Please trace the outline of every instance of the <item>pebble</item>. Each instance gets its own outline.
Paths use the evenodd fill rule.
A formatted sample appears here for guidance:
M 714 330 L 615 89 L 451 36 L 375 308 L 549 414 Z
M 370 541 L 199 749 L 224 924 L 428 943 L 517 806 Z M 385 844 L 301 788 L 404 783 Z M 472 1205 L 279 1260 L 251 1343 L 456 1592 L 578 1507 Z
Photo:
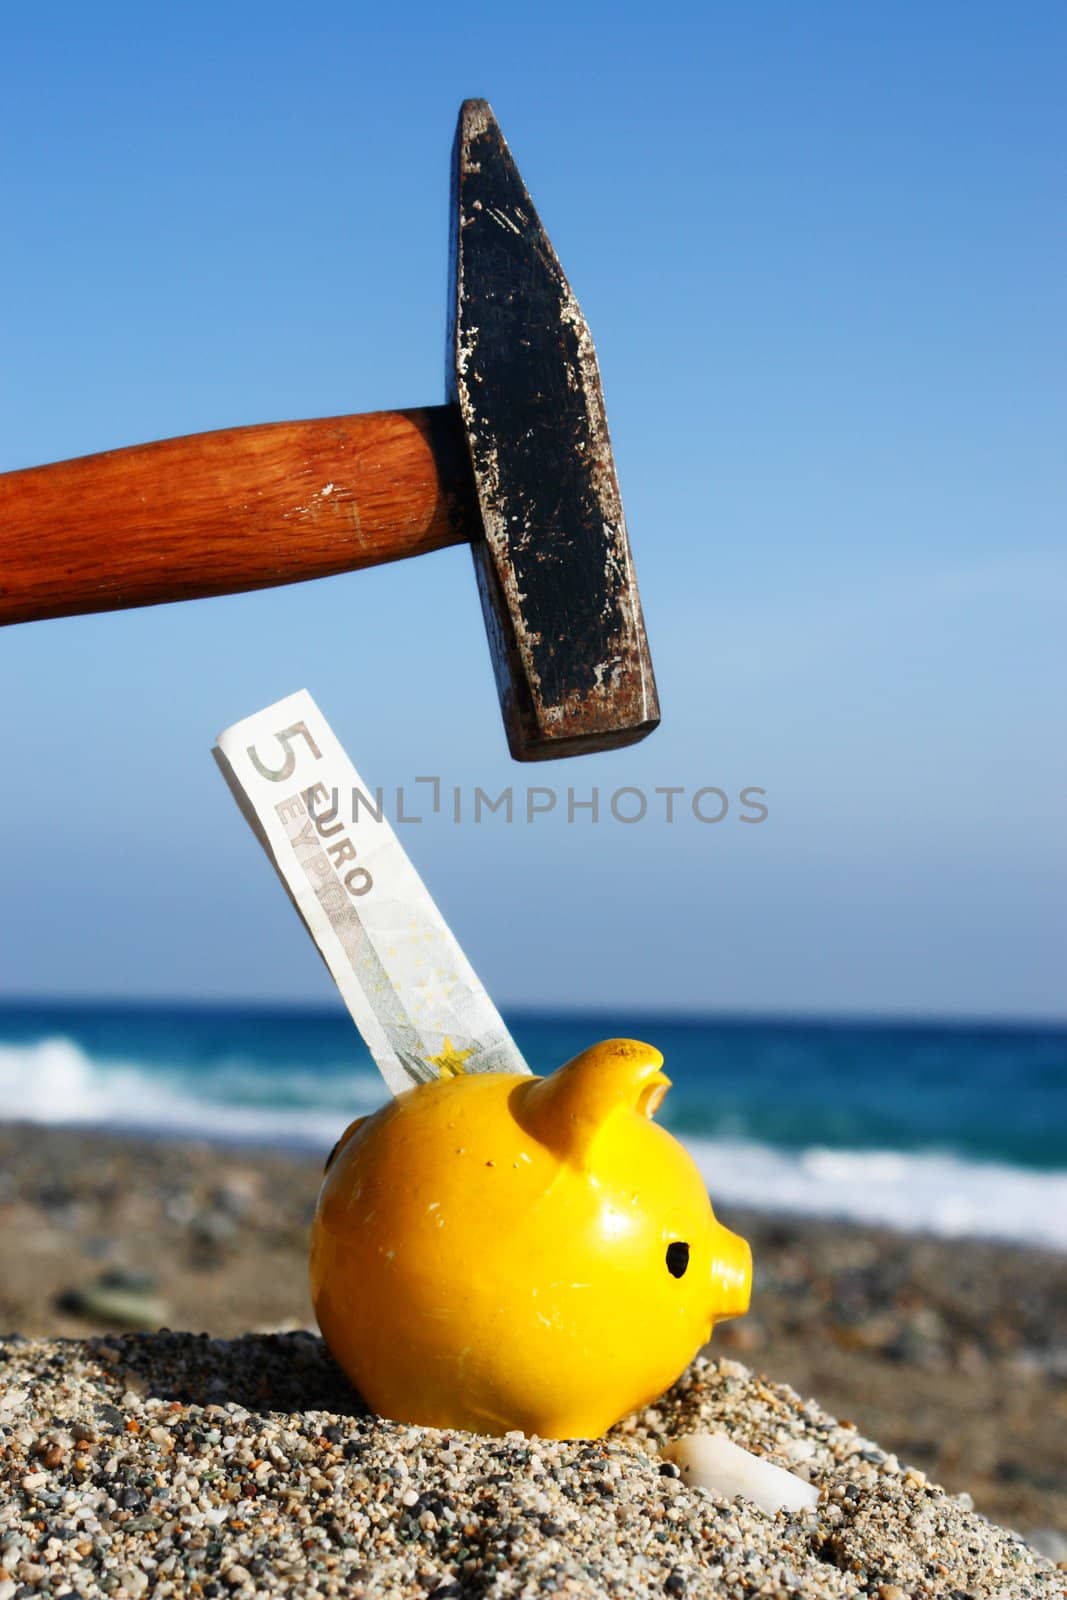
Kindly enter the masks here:
M 1031 1531 L 1027 1536 L 1028 1543 L 1041 1554 L 1049 1560 L 1060 1565 L 1067 1561 L 1067 1534 L 1052 1528 L 1044 1528 Z
M 62 1291 L 58 1297 L 59 1308 L 69 1314 L 99 1324 L 133 1328 L 155 1328 L 167 1320 L 169 1314 L 166 1302 L 147 1288 L 150 1281 L 139 1274 L 108 1272 L 88 1284 L 73 1285 Z
M 701 1487 L 725 1498 L 740 1496 L 771 1514 L 783 1509 L 797 1511 L 814 1507 L 819 1501 L 819 1491 L 815 1486 L 758 1455 L 743 1449 L 721 1431 L 688 1434 L 670 1441 L 666 1447 L 667 1458 L 680 1468 L 682 1479 L 692 1487 Z

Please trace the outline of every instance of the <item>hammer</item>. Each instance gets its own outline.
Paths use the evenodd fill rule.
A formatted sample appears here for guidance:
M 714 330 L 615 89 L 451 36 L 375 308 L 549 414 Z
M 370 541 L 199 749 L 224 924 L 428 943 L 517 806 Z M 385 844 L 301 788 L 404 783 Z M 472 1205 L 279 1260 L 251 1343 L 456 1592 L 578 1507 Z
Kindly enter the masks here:
M 354 570 L 466 542 L 471 544 L 509 746 L 516 760 L 547 759 L 614 748 L 638 741 L 659 724 L 658 702 L 607 426 L 597 360 L 590 332 L 487 101 L 467 100 L 461 108 L 453 150 L 448 354 L 445 405 L 221 430 L 130 447 L 0 475 L 0 624 L 252 590 Z

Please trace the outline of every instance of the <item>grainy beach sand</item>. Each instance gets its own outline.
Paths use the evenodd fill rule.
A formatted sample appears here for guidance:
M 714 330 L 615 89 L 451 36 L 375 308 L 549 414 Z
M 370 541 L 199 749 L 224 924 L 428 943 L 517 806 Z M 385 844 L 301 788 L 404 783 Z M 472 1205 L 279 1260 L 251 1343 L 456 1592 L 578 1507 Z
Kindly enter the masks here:
M 438 1596 L 643 1595 L 947 1600 L 1062 1596 L 1065 1576 L 1032 1550 L 785 1387 L 767 1384 L 733 1361 L 697 1362 L 660 1404 L 630 1419 L 604 1441 L 557 1443 L 511 1434 L 499 1440 L 392 1424 L 365 1416 L 314 1335 L 288 1334 L 221 1341 L 159 1332 L 74 1342 L 11 1342 L 0 1345 L 0 1476 L 7 1500 L 0 1512 L 0 1600 L 49 1595 L 173 1596 L 264 1595 Z M 666 1438 L 708 1426 L 810 1478 L 823 1491 L 816 1511 L 775 1517 L 685 1486 L 658 1454 Z
M 982 1242 L 919 1239 L 833 1224 L 719 1211 L 753 1240 L 757 1277 L 752 1315 L 716 1330 L 711 1366 L 697 1366 L 660 1405 L 621 1426 L 602 1446 L 448 1436 L 369 1419 L 307 1325 L 306 1229 L 318 1184 L 318 1162 L 272 1153 L 0 1124 L 0 1336 L 0 1367 L 0 1600 L 50 1594 L 432 1594 L 511 1594 L 873 1595 L 885 1600 L 1062 1594 L 1065 1575 L 967 1508 L 971 1502 L 1061 1559 L 1067 1554 L 1067 1265 L 1063 1257 Z M 702 1426 L 724 1427 L 740 1443 L 810 1477 L 825 1490 L 817 1514 L 773 1519 L 682 1486 L 655 1454 L 665 1438 Z M 196 1333 L 118 1333 L 120 1320 L 195 1329 Z M 745 1368 L 788 1380 L 846 1422 Z M 897 1456 L 947 1484 L 947 1495 L 899 1465 Z

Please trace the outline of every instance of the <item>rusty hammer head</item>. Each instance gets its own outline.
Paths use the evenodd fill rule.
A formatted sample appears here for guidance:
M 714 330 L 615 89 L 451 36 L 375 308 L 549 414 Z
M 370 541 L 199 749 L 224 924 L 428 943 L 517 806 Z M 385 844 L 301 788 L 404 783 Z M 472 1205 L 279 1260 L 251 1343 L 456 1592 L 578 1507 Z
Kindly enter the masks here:
M 483 530 L 471 543 L 510 749 L 518 760 L 538 760 L 604 750 L 638 741 L 658 725 L 659 707 L 608 432 L 596 352 L 586 323 L 487 102 L 470 99 L 461 107 L 453 154 L 450 316 L 447 387 L 461 414 Z

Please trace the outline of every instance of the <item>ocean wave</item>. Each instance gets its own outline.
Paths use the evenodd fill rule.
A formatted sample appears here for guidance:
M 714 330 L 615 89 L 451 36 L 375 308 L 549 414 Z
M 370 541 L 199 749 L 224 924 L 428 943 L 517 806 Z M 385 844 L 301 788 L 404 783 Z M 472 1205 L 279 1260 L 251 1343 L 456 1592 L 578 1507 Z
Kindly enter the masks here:
M 288 1080 L 290 1090 L 305 1091 L 304 1101 L 291 1093 L 283 1103 L 255 1103 L 251 1093 L 258 1077 L 252 1067 L 221 1065 L 214 1072 L 197 1074 L 184 1083 L 180 1071 L 146 1070 L 135 1062 L 92 1058 L 70 1039 L 55 1037 L 24 1046 L 0 1045 L 0 1115 L 5 1119 L 69 1125 L 89 1125 L 200 1138 L 246 1141 L 329 1150 L 348 1121 L 381 1105 L 385 1091 L 377 1074 L 354 1072 L 342 1094 L 334 1078 L 315 1085 L 308 1073 Z M 257 1080 L 266 1088 L 265 1074 Z
M 837 1217 L 908 1232 L 928 1232 L 944 1237 L 979 1236 L 1035 1244 L 1067 1252 L 1067 1172 L 1027 1169 L 1007 1164 L 972 1160 L 945 1152 L 834 1149 L 816 1146 L 794 1152 L 750 1141 L 687 1138 L 685 1142 L 696 1160 L 714 1201 L 789 1213 Z
M 23 1045 L 0 1044 L 0 1116 L 7 1120 L 103 1127 L 326 1151 L 349 1120 L 384 1103 L 385 1090 L 375 1071 L 333 1067 L 319 1072 L 257 1069 L 254 1061 L 225 1061 L 195 1073 L 93 1057 L 68 1038 L 54 1037 Z M 962 1157 L 946 1152 L 838 1149 L 816 1146 L 794 1151 L 743 1138 L 704 1138 L 684 1136 L 716 1203 L 848 1220 L 950 1237 L 979 1236 L 1027 1242 L 1067 1252 L 1067 1172 L 1038 1170 Z

